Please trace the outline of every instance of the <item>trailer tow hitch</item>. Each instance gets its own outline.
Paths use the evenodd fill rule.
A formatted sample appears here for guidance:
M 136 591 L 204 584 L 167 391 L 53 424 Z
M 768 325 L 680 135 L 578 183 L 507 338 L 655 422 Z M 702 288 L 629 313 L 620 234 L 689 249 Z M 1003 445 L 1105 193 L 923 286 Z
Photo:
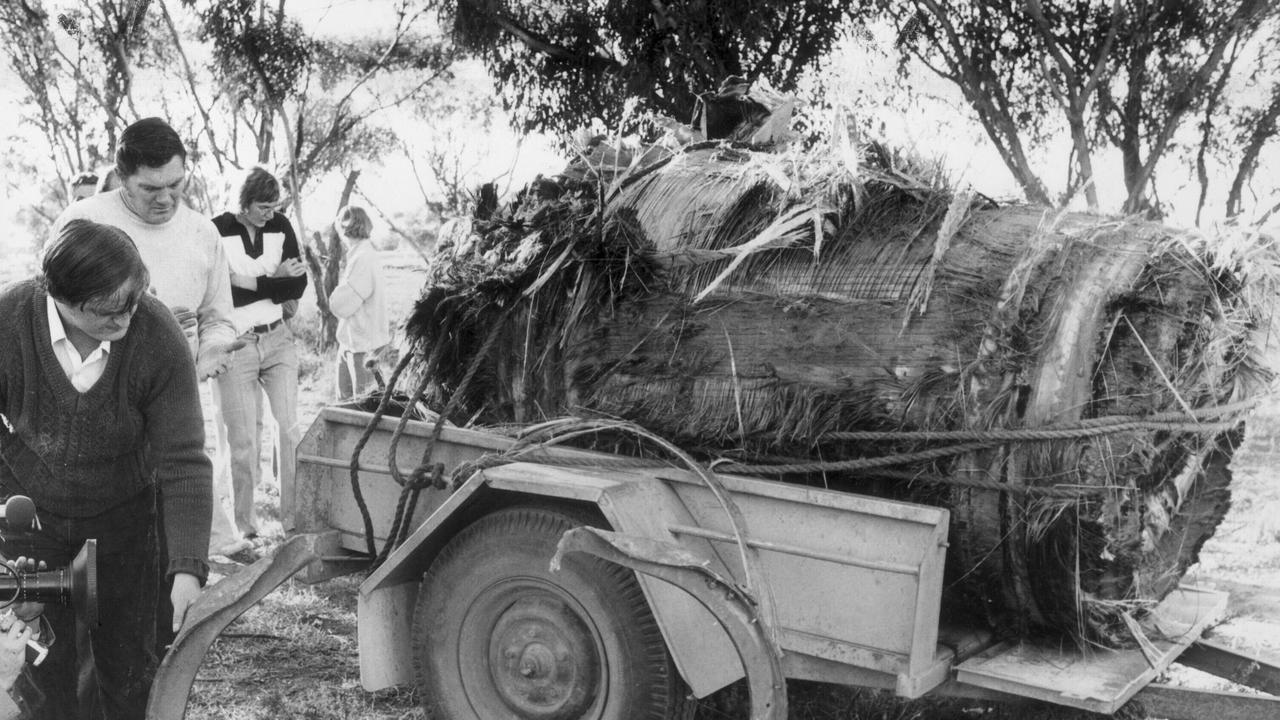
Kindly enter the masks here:
M 146 713 L 147 720 L 181 720 L 184 716 L 191 688 L 206 653 L 219 634 L 235 619 L 285 581 L 319 557 L 315 549 L 320 535 L 298 535 L 288 540 L 269 558 L 263 558 L 213 585 L 190 607 L 185 623 L 159 667 L 154 682 Z
M 551 561 L 551 571 L 557 571 L 563 553 L 582 552 L 660 579 L 677 586 L 692 596 L 711 613 L 728 634 L 746 674 L 751 700 L 751 720 L 787 720 L 786 680 L 782 670 L 780 653 L 773 644 L 753 601 L 737 586 L 710 569 L 707 562 L 677 545 L 588 527 L 578 527 L 565 532 Z

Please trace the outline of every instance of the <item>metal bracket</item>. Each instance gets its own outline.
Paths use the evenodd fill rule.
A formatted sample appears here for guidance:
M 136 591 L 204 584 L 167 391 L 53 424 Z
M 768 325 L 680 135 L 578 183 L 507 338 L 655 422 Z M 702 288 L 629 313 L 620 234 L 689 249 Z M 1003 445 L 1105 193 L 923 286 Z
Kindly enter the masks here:
M 770 640 L 769 630 L 757 610 L 756 603 L 737 586 L 711 570 L 707 561 L 677 545 L 588 527 L 578 527 L 565 532 L 551 561 L 551 571 L 558 571 L 562 556 L 569 552 L 585 553 L 671 583 L 689 594 L 711 613 L 727 633 L 744 668 L 751 697 L 751 720 L 787 720 L 786 679 L 782 669 L 780 652 Z
M 181 720 L 184 716 L 191 688 L 206 653 L 219 634 L 234 620 L 293 575 L 318 558 L 316 549 L 322 535 L 297 535 L 281 545 L 271 558 L 263 558 L 208 588 L 190 608 L 184 624 L 158 669 L 148 703 L 146 715 L 147 720 Z

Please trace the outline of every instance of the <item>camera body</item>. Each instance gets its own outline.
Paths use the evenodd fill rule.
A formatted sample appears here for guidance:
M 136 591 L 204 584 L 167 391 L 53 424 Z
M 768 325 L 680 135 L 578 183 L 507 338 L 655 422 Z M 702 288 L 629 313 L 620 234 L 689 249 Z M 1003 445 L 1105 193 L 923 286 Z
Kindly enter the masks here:
M 91 539 L 86 541 L 68 567 L 29 571 L 7 558 L 0 558 L 0 610 L 22 603 L 56 604 L 74 608 L 78 616 L 93 626 L 98 621 L 97 584 L 97 540 Z M 26 529 L 38 524 L 34 504 L 26 496 L 16 495 L 10 497 L 0 509 L 0 514 L 9 528 Z

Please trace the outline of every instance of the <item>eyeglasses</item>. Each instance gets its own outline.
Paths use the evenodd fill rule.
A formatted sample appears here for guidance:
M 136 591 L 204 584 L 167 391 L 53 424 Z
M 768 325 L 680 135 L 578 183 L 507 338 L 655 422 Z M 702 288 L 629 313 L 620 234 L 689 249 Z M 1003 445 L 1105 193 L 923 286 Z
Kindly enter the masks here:
M 87 304 L 81 304 L 80 310 L 97 318 L 107 320 L 128 317 L 135 313 L 139 304 L 139 299 L 133 298 L 125 307 L 116 309 L 104 309 L 96 307 L 91 307 Z

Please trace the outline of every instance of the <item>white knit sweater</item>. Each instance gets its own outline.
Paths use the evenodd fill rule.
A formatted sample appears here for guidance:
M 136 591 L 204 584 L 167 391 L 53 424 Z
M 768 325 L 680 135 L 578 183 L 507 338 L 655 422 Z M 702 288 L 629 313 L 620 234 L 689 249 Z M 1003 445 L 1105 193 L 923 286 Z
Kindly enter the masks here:
M 151 291 L 170 308 L 184 307 L 196 311 L 199 348 L 232 342 L 237 335 L 230 320 L 232 307 L 230 277 L 227 258 L 218 233 L 211 220 L 184 205 L 179 206 L 173 218 L 162 224 L 147 224 L 124 204 L 121 189 L 95 195 L 71 204 L 56 220 L 51 231 L 50 242 L 72 219 L 86 219 L 115 226 L 127 233 L 137 246 L 151 276 Z M 197 338 L 188 332 L 188 341 L 195 356 L 197 348 Z

